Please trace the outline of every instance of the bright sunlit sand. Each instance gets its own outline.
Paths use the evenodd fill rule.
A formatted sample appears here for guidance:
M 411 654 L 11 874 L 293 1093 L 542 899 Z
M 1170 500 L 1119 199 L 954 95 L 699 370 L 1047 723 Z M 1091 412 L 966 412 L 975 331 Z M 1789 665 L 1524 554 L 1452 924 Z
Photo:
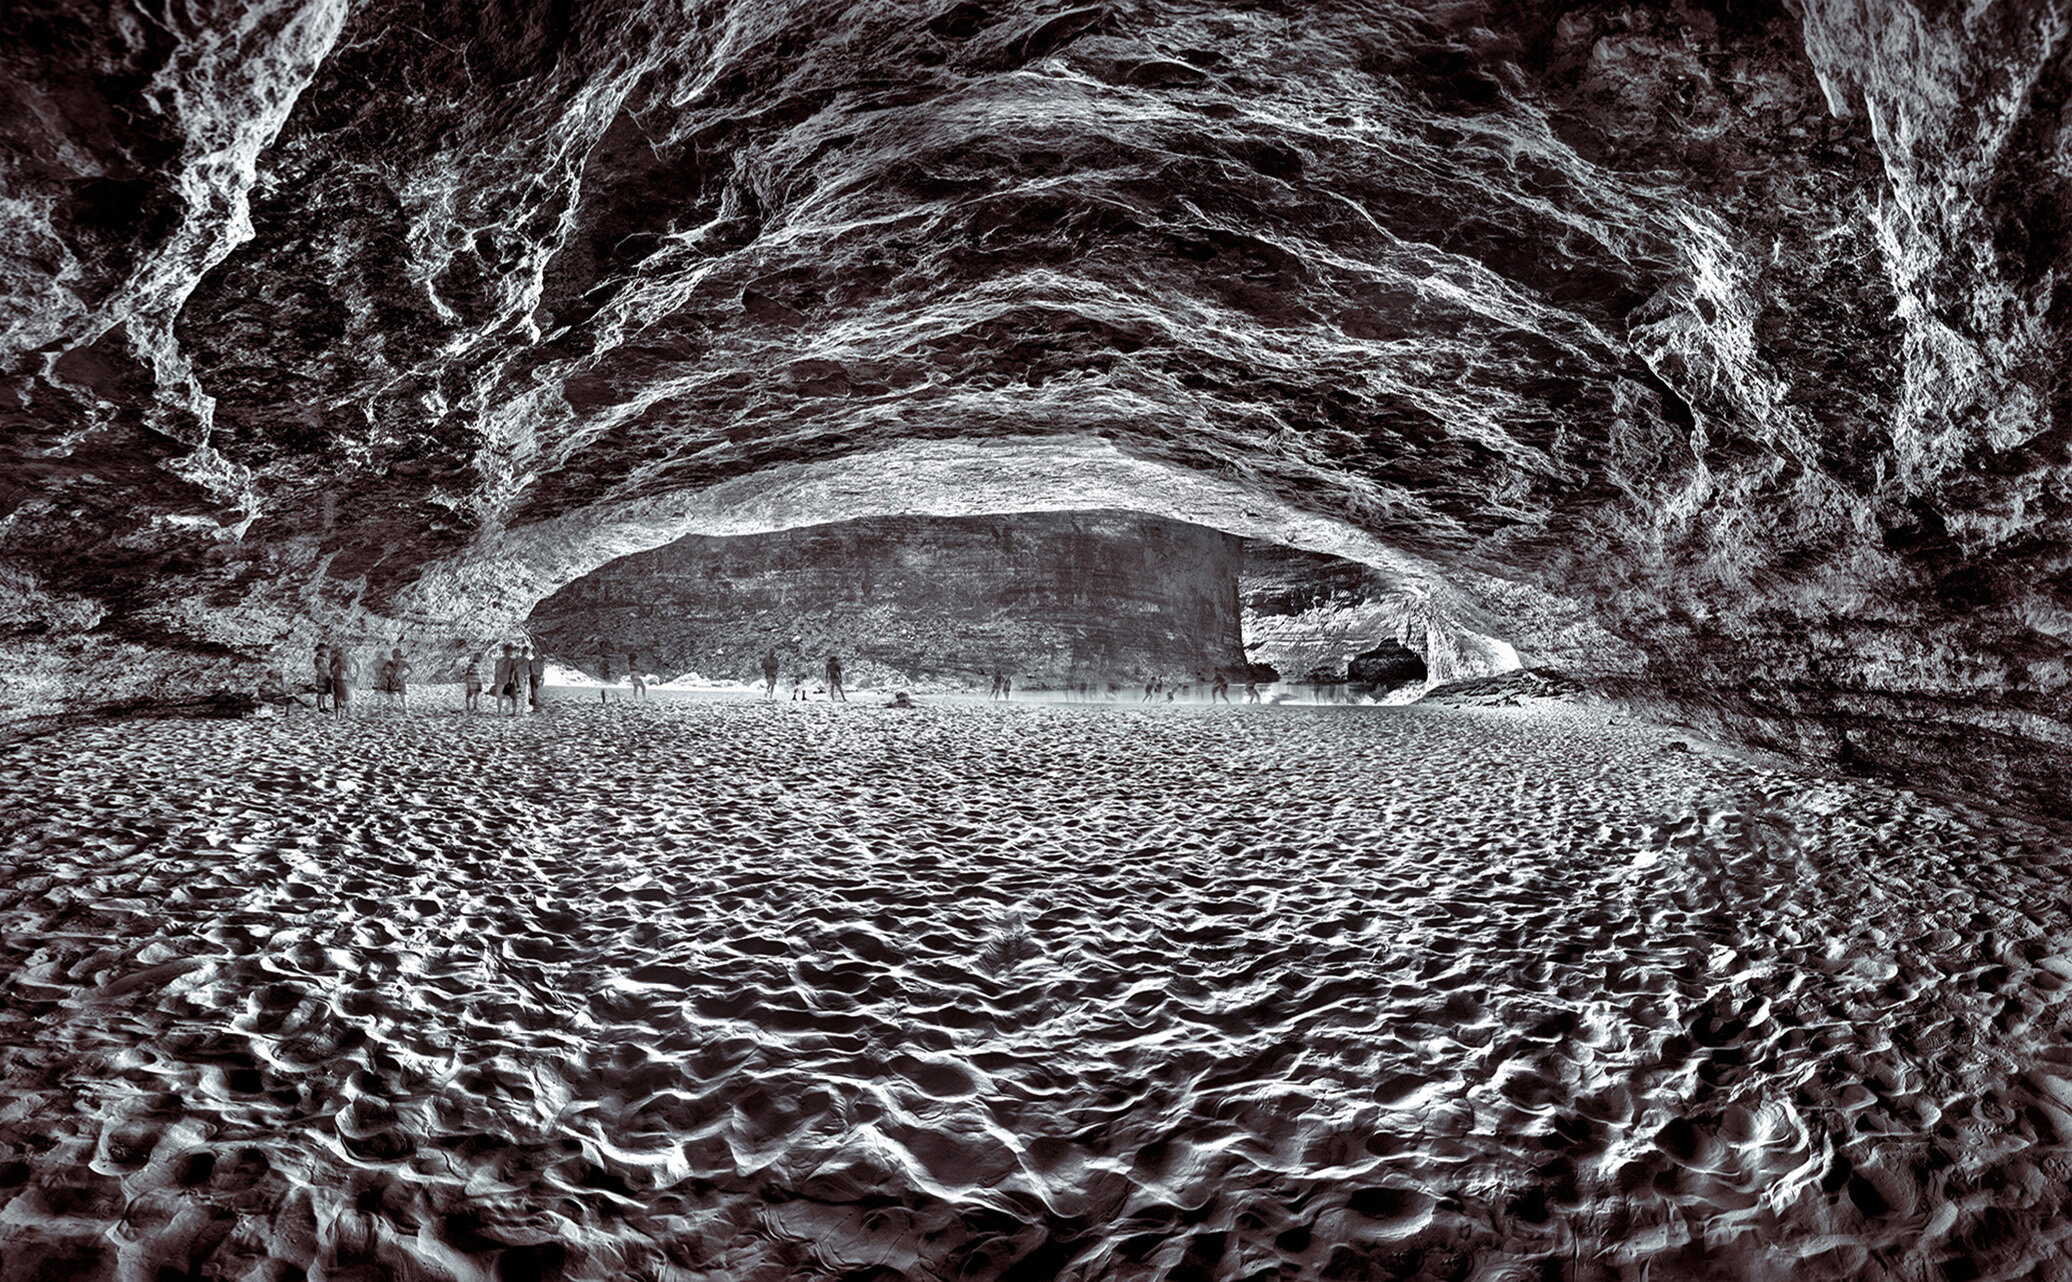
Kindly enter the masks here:
M 2044 831 L 1871 784 L 1809 778 L 1575 710 L 875 706 L 674 700 L 587 706 L 568 694 L 545 716 L 143 722 L 64 732 L 1 754 L 0 1273 L 9 1278 L 1425 1278 L 1934 1276 L 1958 1253 L 2015 1278 L 2058 1256 L 2072 1183 L 2072 1052 L 2063 1036 L 2072 971 L 2065 851 Z

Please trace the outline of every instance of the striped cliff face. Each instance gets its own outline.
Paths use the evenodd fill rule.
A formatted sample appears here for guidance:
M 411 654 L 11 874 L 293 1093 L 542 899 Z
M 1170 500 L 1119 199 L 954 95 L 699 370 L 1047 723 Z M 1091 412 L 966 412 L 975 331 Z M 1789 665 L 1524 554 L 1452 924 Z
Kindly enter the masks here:
M 1393 565 L 1527 653 L 1560 651 L 1581 617 L 1647 656 L 1636 689 L 1783 746 L 2001 790 L 2048 791 L 2068 735 L 2065 331 L 2065 2 L 1926 11 L 1897 0 L 1574 5 L 992 0 L 249 1 L 146 18 L 85 2 L 35 0 L 0 27 L 8 123 L 0 131 L 0 611 L 14 700 L 234 681 L 332 631 L 457 656 L 598 564 L 682 538 L 889 514 L 1122 507 Z
M 765 653 L 778 652 L 781 677 L 818 674 L 828 653 L 840 654 L 850 683 L 950 690 L 987 690 L 995 674 L 1008 673 L 1020 688 L 1065 691 L 1155 680 L 1198 681 L 1245 670 L 1238 606 L 1241 541 L 1213 530 L 1121 512 L 956 518 L 876 518 L 757 536 L 696 536 L 606 565 L 549 597 L 533 611 L 526 628 L 548 649 L 589 670 L 602 644 L 613 655 L 632 650 L 666 679 L 692 672 L 711 679 L 761 682 Z

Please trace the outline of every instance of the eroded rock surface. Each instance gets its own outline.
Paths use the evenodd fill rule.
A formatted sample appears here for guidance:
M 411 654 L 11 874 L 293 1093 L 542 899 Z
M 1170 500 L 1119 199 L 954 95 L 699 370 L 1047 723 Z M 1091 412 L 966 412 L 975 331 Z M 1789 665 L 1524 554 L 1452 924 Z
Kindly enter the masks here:
M 1237 591 L 1243 542 L 1216 531 L 1119 512 L 984 518 L 878 518 L 747 537 L 696 536 L 612 563 L 554 594 L 533 611 L 527 630 L 564 664 L 597 674 L 605 660 L 622 675 L 629 655 L 666 678 L 690 673 L 759 684 L 764 654 L 776 652 L 785 694 L 794 675 L 817 686 L 828 654 L 840 655 L 849 684 L 985 691 L 1002 672 L 1020 689 L 1098 690 L 1160 678 L 1185 681 L 1244 669 Z
M 1533 645 L 1522 658 L 1517 647 L 1489 632 L 1503 629 L 1499 617 L 1482 610 L 1461 610 L 1458 598 L 1434 595 L 1422 585 L 1355 561 L 1256 542 L 1248 543 L 1240 596 L 1246 645 L 1253 661 L 1273 667 L 1286 680 L 1400 684 L 1413 679 L 1444 683 L 1518 669 L 1526 662 L 1569 665 L 1605 676 L 1631 670 L 1639 656 L 1587 620 L 1562 623 L 1544 618 L 1531 628 Z M 1353 669 L 1364 655 L 1389 650 L 1404 652 L 1418 664 L 1413 678 L 1405 668 L 1375 667 L 1364 676 Z
M 217 1 L 150 16 L 123 5 L 27 0 L 0 17 L 0 522 L 0 606 L 16 704 L 238 680 L 269 653 L 299 654 L 320 630 L 460 649 L 597 564 L 695 532 L 670 514 L 711 488 L 793 465 L 825 466 L 1003 439 L 1088 446 L 1235 494 L 1218 527 L 1299 512 L 1333 540 L 1395 549 L 1525 653 L 1591 617 L 1646 658 L 1629 688 L 1778 745 L 2047 803 L 2071 762 L 2068 318 L 2068 0 L 1933 7 L 1894 0 L 1565 5 L 997 0 Z M 999 487 L 1059 507 L 1072 495 L 1021 456 Z M 769 511 L 772 528 L 856 516 L 857 510 Z M 1146 510 L 1197 521 L 1183 497 Z

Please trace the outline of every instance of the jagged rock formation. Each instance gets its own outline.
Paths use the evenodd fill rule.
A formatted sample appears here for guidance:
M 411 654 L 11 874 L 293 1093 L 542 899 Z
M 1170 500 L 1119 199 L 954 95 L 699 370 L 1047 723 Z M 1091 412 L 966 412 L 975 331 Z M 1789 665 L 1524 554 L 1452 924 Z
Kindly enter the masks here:
M 1521 669 L 1433 686 L 1425 692 L 1422 702 L 1455 706 L 1517 706 L 1532 700 L 1574 701 L 1588 692 L 1566 675 L 1550 669 Z
M 798 673 L 817 683 L 827 655 L 840 654 L 850 684 L 985 691 L 1002 671 L 1021 689 L 1078 690 L 1164 678 L 1190 680 L 1244 668 L 1236 590 L 1243 542 L 1216 531 L 1121 512 L 979 518 L 878 518 L 737 538 L 697 536 L 610 563 L 558 592 L 535 608 L 527 628 L 562 663 L 596 674 L 602 654 L 622 676 L 628 651 L 667 678 L 693 672 L 709 678 L 761 682 L 761 657 L 775 648 L 785 682 Z
M 1777 745 L 2053 804 L 2072 758 L 2071 398 L 2061 357 L 2071 316 L 2068 1 L 1925 6 L 1903 0 L 1716 0 L 1558 5 L 998 0 L 504 0 L 233 0 L 155 10 L 77 0 L 19 0 L 0 24 L 0 597 L 11 699 L 241 680 L 270 652 L 299 653 L 320 629 L 459 652 L 593 567 L 680 538 L 876 515 L 1125 506 L 1378 562 L 1527 655 L 1592 618 L 1646 657 L 1630 688 Z
M 1417 660 L 1416 679 L 1437 683 L 1464 680 L 1521 667 L 1517 648 L 1480 630 L 1496 627 L 1484 613 L 1459 611 L 1457 604 L 1373 567 L 1322 554 L 1254 542 L 1248 544 L 1240 593 L 1246 647 L 1254 662 L 1271 666 L 1288 681 L 1373 681 L 1352 671 L 1356 660 L 1379 649 L 1401 649 Z M 1600 675 L 1617 671 L 1620 646 L 1597 629 L 1579 626 L 1567 629 L 1535 628 L 1533 661 L 1579 663 Z

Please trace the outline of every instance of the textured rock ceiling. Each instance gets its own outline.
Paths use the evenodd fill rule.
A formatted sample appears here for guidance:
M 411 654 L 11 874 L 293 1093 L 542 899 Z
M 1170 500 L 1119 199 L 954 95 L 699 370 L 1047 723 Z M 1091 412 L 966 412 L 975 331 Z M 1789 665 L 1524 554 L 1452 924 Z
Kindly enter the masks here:
M 1960 767 L 1974 786 L 2043 790 L 2063 777 L 2068 730 L 2067 382 L 2068 1 L 1611 4 L 965 0 L 215 0 L 162 6 L 13 0 L 0 20 L 0 558 L 17 670 L 135 655 L 148 671 L 187 680 L 331 629 L 480 635 L 591 566 L 694 531 L 778 527 L 878 510 L 961 512 L 1113 505 L 1108 490 L 1142 488 L 1146 509 L 1382 562 L 1459 609 L 1495 617 L 1525 654 L 1589 616 L 1647 656 L 1637 686 L 1781 743 L 1940 776 Z

